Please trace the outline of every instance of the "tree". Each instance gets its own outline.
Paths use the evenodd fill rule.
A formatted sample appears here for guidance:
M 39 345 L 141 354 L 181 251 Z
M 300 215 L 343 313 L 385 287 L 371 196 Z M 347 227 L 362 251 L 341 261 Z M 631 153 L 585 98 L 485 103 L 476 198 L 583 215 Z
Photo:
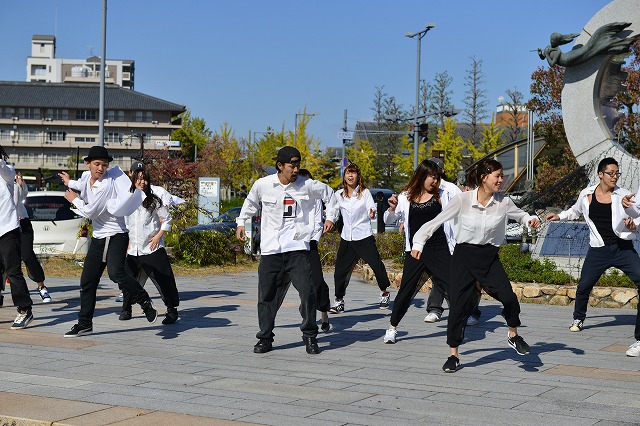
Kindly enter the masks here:
M 625 81 L 626 90 L 621 92 L 617 93 L 613 100 L 612 105 L 616 108 L 623 111 L 624 114 L 618 122 L 614 125 L 614 130 L 618 136 L 619 141 L 629 153 L 637 157 L 640 157 L 640 115 L 638 111 L 638 106 L 640 103 L 640 41 L 636 41 L 631 47 L 632 58 L 620 69 L 628 74 Z
M 432 85 L 428 85 L 426 90 L 427 94 L 428 103 L 426 112 L 437 118 L 440 128 L 444 128 L 447 116 L 447 112 L 452 111 L 453 107 L 451 99 L 454 91 L 450 88 L 453 81 L 452 77 L 450 77 L 447 71 L 445 71 L 435 75 L 434 82 Z
M 464 114 L 467 123 L 470 127 L 471 133 L 470 141 L 473 146 L 477 145 L 481 141 L 482 123 L 487 117 L 487 113 L 486 108 L 488 104 L 486 97 L 486 90 L 482 89 L 484 81 L 484 74 L 482 70 L 482 60 L 478 60 L 474 57 L 471 57 L 471 63 L 466 75 L 464 84 L 467 89 L 464 96 L 463 101 L 466 107 Z
M 384 86 L 375 88 L 374 97 L 374 104 L 371 110 L 375 113 L 373 118 L 377 125 L 378 132 L 376 136 L 372 141 L 372 147 L 378 154 L 375 163 L 376 167 L 381 171 L 382 186 L 390 188 L 399 177 L 395 173 L 397 166 L 397 153 L 400 152 L 402 145 L 402 137 L 406 132 L 406 124 L 404 123 L 407 114 L 403 110 L 401 105 L 397 104 L 395 97 L 391 96 L 384 92 Z
M 467 148 L 470 154 L 471 154 L 472 162 L 475 162 L 479 160 L 497 149 L 501 146 L 501 136 L 504 130 L 505 129 L 499 129 L 494 120 L 494 116 L 492 116 L 491 124 L 487 125 L 483 124 L 482 127 L 483 128 L 480 142 L 477 147 L 471 140 L 467 141 Z
M 506 94 L 508 98 L 506 102 L 507 110 L 509 118 L 506 127 L 506 131 L 510 141 L 515 141 L 524 136 L 524 130 L 520 123 L 521 123 L 523 114 L 525 114 L 522 110 L 524 99 L 524 95 L 515 88 L 512 90 L 507 90 Z
M 444 151 L 445 175 L 450 179 L 454 179 L 460 169 L 462 161 L 462 151 L 465 146 L 463 138 L 457 134 L 456 129 L 457 125 L 456 120 L 450 118 L 446 118 L 443 128 L 438 129 L 437 139 L 433 145 L 433 149 Z
M 197 117 L 191 117 L 191 110 L 186 110 L 182 115 L 182 127 L 173 131 L 172 136 L 172 140 L 179 140 L 181 143 L 181 151 L 183 156 L 191 160 L 195 160 L 195 149 L 202 149 L 211 138 L 212 134 L 211 130 L 207 128 L 205 120 Z
M 351 162 L 356 164 L 359 166 L 362 176 L 363 182 L 368 186 L 376 185 L 381 175 L 375 165 L 377 154 L 369 140 L 361 140 L 359 146 L 347 148 L 347 155 Z

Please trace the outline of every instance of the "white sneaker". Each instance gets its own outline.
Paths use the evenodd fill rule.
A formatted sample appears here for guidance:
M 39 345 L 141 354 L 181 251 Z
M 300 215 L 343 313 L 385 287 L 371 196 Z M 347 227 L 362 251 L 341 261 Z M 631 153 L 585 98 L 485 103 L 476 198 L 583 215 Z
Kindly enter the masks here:
M 626 352 L 626 355 L 632 357 L 636 357 L 640 356 L 640 340 L 632 344 Z
M 435 312 L 431 312 L 427 314 L 424 319 L 424 322 L 430 323 L 434 323 L 440 321 L 441 317 L 440 315 L 439 315 Z
M 386 331 L 384 338 L 384 343 L 388 344 L 392 344 L 396 343 L 396 339 L 397 331 L 395 328 L 388 328 Z
M 469 326 L 475 326 L 479 323 L 479 319 L 473 316 L 469 316 L 467 319 L 466 325 Z
M 48 292 L 48 290 L 46 286 L 42 286 L 44 287 L 38 289 L 40 295 L 43 303 L 47 303 L 51 302 L 51 298 Z

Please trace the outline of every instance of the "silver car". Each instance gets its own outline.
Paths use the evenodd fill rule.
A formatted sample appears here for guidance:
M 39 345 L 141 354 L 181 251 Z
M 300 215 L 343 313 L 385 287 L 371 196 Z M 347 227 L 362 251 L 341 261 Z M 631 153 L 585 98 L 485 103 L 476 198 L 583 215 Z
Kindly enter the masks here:
M 71 204 L 64 197 L 64 191 L 36 191 L 28 193 L 25 202 L 25 206 L 32 224 L 34 232 L 34 253 L 39 254 L 48 254 L 52 255 L 65 254 L 86 254 L 89 246 L 88 231 L 88 221 L 75 213 L 71 209 Z

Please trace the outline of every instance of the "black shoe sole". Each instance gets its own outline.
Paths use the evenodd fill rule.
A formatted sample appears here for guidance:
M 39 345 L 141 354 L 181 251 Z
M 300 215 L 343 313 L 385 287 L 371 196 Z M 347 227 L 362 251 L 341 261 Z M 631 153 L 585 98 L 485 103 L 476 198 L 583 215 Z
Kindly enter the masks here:
M 254 353 L 260 353 L 258 354 L 266 353 L 272 351 L 272 348 L 258 348 L 254 347 Z

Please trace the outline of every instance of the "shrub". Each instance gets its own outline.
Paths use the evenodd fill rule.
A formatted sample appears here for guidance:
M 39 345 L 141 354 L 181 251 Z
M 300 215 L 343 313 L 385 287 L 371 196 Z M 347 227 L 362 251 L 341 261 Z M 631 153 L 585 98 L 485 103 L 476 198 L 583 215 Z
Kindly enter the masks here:
M 222 265 L 231 263 L 235 263 L 238 243 L 234 234 L 226 234 L 217 232 L 208 231 L 204 232 L 198 232 L 184 233 L 179 235 L 177 242 L 173 247 L 173 253 L 177 260 L 192 265 L 202 266 L 215 265 Z
M 403 240 L 402 234 L 395 232 L 386 232 L 382 234 L 375 234 L 376 244 L 382 260 L 391 259 L 402 266 L 402 257 L 404 253 Z M 340 233 L 336 231 L 323 235 L 320 241 L 318 248 L 319 253 L 323 266 L 334 266 L 340 241 Z

